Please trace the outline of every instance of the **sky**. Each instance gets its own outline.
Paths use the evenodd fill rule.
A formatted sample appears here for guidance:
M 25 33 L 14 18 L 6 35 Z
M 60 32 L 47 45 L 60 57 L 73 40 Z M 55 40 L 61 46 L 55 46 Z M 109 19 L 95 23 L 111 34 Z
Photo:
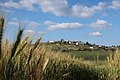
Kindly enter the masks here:
M 101 45 L 120 45 L 120 36 L 119 38 L 120 30 L 120 0 L 0 0 L 0 12 L 3 12 L 8 15 L 7 16 L 5 28 L 5 32 L 4 34 L 6 38 L 14 39 L 15 34 L 17 31 L 19 26 L 24 27 L 25 27 L 24 35 L 31 36 L 32 39 L 34 40 L 40 37 L 42 37 L 42 41 L 61 40 L 59 39 L 71 40 L 75 40 L 80 41 L 93 43 Z

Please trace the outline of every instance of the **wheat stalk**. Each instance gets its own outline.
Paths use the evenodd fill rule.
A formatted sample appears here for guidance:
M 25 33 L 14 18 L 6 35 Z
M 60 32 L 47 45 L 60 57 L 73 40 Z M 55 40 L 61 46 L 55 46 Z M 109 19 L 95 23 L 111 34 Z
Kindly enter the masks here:
M 2 49 L 1 51 L 2 45 L 2 40 L 3 36 L 4 26 L 5 18 L 0 16 L 0 60 L 2 56 Z

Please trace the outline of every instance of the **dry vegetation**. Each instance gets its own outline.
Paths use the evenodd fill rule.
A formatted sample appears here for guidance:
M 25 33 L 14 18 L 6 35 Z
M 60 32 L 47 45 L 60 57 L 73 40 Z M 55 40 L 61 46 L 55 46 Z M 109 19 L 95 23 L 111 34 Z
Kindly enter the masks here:
M 80 59 L 72 57 L 67 54 L 60 53 L 56 52 L 56 53 L 51 51 L 48 49 L 44 48 L 44 46 L 41 46 L 40 42 L 41 38 L 40 38 L 36 41 L 34 45 L 31 44 L 31 41 L 28 41 L 29 37 L 24 38 L 26 39 L 21 40 L 21 39 L 24 29 L 19 29 L 16 39 L 14 43 L 9 43 L 9 41 L 7 40 L 2 41 L 4 25 L 4 17 L 2 17 L 0 16 L 0 55 L 0 80 L 119 80 L 120 78 L 120 55 L 118 51 L 114 56 L 112 55 L 111 54 L 108 58 L 108 62 L 107 66 L 105 65 L 97 66 L 93 63 Z

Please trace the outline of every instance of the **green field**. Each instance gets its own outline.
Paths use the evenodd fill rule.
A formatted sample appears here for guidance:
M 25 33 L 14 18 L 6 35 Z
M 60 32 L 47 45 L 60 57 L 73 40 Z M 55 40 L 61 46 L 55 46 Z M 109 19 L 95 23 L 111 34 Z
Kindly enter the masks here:
M 85 60 L 96 60 L 97 59 L 101 61 L 105 61 L 110 54 L 114 54 L 114 51 L 110 50 L 106 50 L 102 49 L 98 50 L 88 50 L 82 51 L 78 50 L 81 48 L 84 49 L 88 47 L 89 46 L 83 45 L 79 46 L 71 45 L 63 45 L 49 44 L 43 44 L 43 46 L 52 50 L 56 52 L 60 52 L 71 55 L 73 57 L 79 58 L 83 58 Z

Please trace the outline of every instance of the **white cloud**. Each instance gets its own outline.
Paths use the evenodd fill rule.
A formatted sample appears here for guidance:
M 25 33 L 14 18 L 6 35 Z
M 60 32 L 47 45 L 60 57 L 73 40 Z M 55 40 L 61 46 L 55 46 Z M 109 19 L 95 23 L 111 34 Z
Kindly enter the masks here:
M 43 23 L 46 25 L 52 25 L 56 24 L 56 23 L 48 20 Z
M 7 2 L 5 2 L 1 5 L 8 8 L 15 8 L 19 9 L 22 8 L 22 4 L 21 6 L 19 3 L 11 1 Z
M 120 9 L 120 0 L 113 0 L 112 2 L 112 6 L 111 4 L 110 8 L 115 9 Z
M 105 12 L 104 11 L 102 15 L 105 16 L 109 16 L 109 14 Z
M 39 2 L 39 0 L 22 0 L 19 2 L 20 6 L 21 4 L 23 8 L 27 9 L 32 11 L 33 10 L 34 12 L 35 8 L 34 4 L 38 4 Z
M 47 32 L 39 31 L 38 34 L 43 35 L 47 34 L 45 33 Z
M 34 34 L 34 31 L 32 30 L 25 30 L 25 33 L 30 34 Z
M 5 9 L 1 10 L 0 14 L 2 11 L 2 13 L 7 14 L 14 12 L 13 11 L 8 9 Z
M 49 0 L 40 0 L 40 2 L 41 8 L 43 12 L 50 12 L 58 16 L 64 16 L 69 14 L 69 10 L 67 0 L 51 0 L 53 1 Z
M 19 26 L 19 23 L 17 22 L 9 22 L 8 21 L 7 26 Z
M 101 2 L 97 3 L 99 4 L 95 6 L 95 5 L 91 7 L 85 6 L 79 4 L 73 5 L 70 7 L 69 8 L 68 0 L 51 0 L 53 1 L 49 0 L 20 0 L 19 2 L 15 2 L 11 1 L 5 2 L 2 4 L 4 7 L 11 8 L 24 9 L 34 11 L 38 11 L 40 9 L 44 12 L 49 12 L 57 16 L 68 16 L 77 17 L 81 18 L 81 17 L 85 18 L 93 16 L 96 12 L 102 10 L 105 5 L 105 3 Z M 35 6 L 36 5 L 38 6 Z
M 89 25 L 98 30 L 109 29 L 111 28 L 112 24 L 104 20 L 97 19 L 97 21 Z
M 40 26 L 40 23 L 32 21 L 25 20 L 21 21 L 17 21 L 19 20 L 16 18 L 12 18 L 11 21 L 10 20 L 7 24 L 7 26 L 18 26 L 16 27 L 21 26 L 28 27 L 26 26 L 34 28 Z
M 17 21 L 17 18 L 13 18 L 10 20 Z
M 42 1 L 44 0 L 40 0 L 40 2 L 41 8 L 43 12 L 50 12 L 58 16 L 70 16 L 79 17 L 83 17 L 84 18 L 93 16 L 96 12 L 97 11 L 102 10 L 102 9 L 105 5 L 105 3 L 101 2 L 99 2 L 97 6 L 88 7 L 88 6 L 77 5 L 73 5 L 72 8 L 69 8 L 68 5 L 67 0 L 52 0 L 54 1 L 46 0 Z
M 74 5 L 72 8 L 72 16 L 79 17 L 83 17 L 84 18 L 93 16 L 96 12 L 97 11 L 103 10 L 102 9 L 105 5 L 105 3 L 101 2 L 99 2 L 97 6 L 88 7 L 86 6 L 78 5 Z
M 39 2 L 39 0 L 20 0 L 19 2 L 11 1 L 5 2 L 0 4 L 2 6 L 8 8 L 13 8 L 20 9 L 24 9 L 34 11 L 36 10 L 34 4 L 38 4 Z
M 5 25 L 10 26 L 14 26 L 18 27 L 19 26 L 23 27 L 27 25 L 28 24 L 28 20 L 18 21 L 18 19 L 17 18 L 13 18 Z
M 88 34 L 92 36 L 101 37 L 102 35 L 102 33 L 98 32 L 95 32 Z
M 52 22 L 55 24 L 47 24 L 48 26 L 48 30 L 52 30 L 63 29 L 69 29 L 82 27 L 83 25 L 77 22 L 69 23 L 58 23 Z M 49 21 L 49 22 L 53 23 L 50 21 Z M 48 21 L 47 20 L 47 22 L 48 22 Z
M 28 23 L 30 27 L 36 27 L 40 26 L 40 24 L 36 22 L 32 21 L 29 21 Z

